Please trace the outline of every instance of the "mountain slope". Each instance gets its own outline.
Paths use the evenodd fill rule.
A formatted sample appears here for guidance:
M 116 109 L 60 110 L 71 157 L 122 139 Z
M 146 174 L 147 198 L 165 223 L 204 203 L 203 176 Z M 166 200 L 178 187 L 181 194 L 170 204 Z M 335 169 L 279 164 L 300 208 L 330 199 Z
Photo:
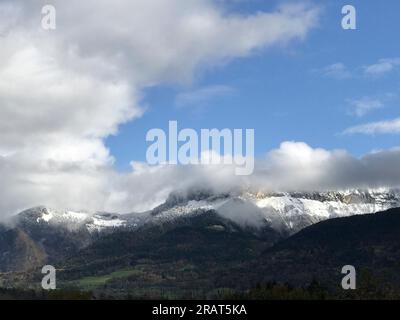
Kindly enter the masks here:
M 254 273 L 250 274 L 248 279 L 252 284 L 274 281 L 287 282 L 299 285 L 310 283 L 313 279 L 317 279 L 329 287 L 338 289 L 343 276 L 340 272 L 344 265 L 353 265 L 359 273 L 368 270 L 384 281 L 400 288 L 400 209 L 392 209 L 387 212 L 341 218 L 331 219 L 311 226 L 267 249 L 256 262 L 246 266 L 247 269 L 254 270 Z
M 253 287 L 258 283 L 267 283 L 272 281 L 287 282 L 296 286 L 304 286 L 316 279 L 329 290 L 337 291 L 343 276 L 340 272 L 344 265 L 354 265 L 361 275 L 366 269 L 371 270 L 375 277 L 400 288 L 400 232 L 400 209 L 393 209 L 386 212 L 331 219 L 314 224 L 289 237 L 266 223 L 261 227 L 251 226 L 224 217 L 215 210 L 197 209 L 171 216 L 171 212 L 180 206 L 175 203 L 170 203 L 161 210 L 150 213 L 153 218 L 135 229 L 117 228 L 110 232 L 95 235 L 84 228 L 81 239 L 74 244 L 82 244 L 87 235 L 89 241 L 83 246 L 62 254 L 54 264 L 58 270 L 57 279 L 59 288 L 76 288 L 106 293 L 116 297 L 123 297 L 129 294 L 134 297 L 202 298 L 215 297 L 226 289 L 243 290 Z M 29 224 L 24 223 L 13 229 L 0 228 L 0 239 L 4 245 L 0 250 L 3 266 L 23 266 L 17 270 L 23 271 L 35 264 L 38 269 L 48 258 L 48 253 L 57 248 L 62 249 L 59 243 L 64 243 L 65 247 L 74 243 L 69 230 L 63 239 L 52 226 L 44 223 L 36 226 L 37 230 Z M 17 275 L 21 286 L 39 285 L 41 275 L 37 268 Z M 2 283 L 14 283 L 12 275 L 2 275 Z M 53 247 L 45 244 L 51 237 L 59 239 Z M 224 199 L 229 202 L 240 200 Z M 49 228 L 48 234 L 43 232 Z
M 74 283 L 80 286 L 89 282 L 96 283 L 91 289 L 104 290 L 113 294 L 148 292 L 151 288 L 161 295 L 167 293 L 179 297 L 195 296 L 207 297 L 224 288 L 243 290 L 253 287 L 258 283 L 279 282 L 286 282 L 296 286 L 306 286 L 316 279 L 332 292 L 341 292 L 340 285 L 342 277 L 341 268 L 345 265 L 354 265 L 359 275 L 368 270 L 384 283 L 400 287 L 399 271 L 400 267 L 400 209 L 392 209 L 387 212 L 332 219 L 315 224 L 286 239 L 279 233 L 267 227 L 261 235 L 242 228 L 212 212 L 202 214 L 169 226 L 155 224 L 136 233 L 122 233 L 110 235 L 80 252 L 78 256 L 65 262 L 62 277 L 66 284 Z M 97 286 L 99 277 L 123 273 L 127 275 L 120 278 L 110 276 L 107 281 Z
M 3 272 L 11 270 L 16 271 L 26 271 L 38 265 L 44 265 L 47 257 L 45 250 L 25 232 L 20 229 L 11 229 L 1 226 L 0 227 L 0 272 Z
M 224 263 L 250 259 L 254 257 L 260 252 L 280 240 L 282 236 L 273 229 L 266 227 L 262 230 L 245 228 L 221 217 L 213 211 L 207 211 L 176 221 L 162 224 L 152 223 L 146 225 L 134 232 L 117 232 L 103 237 L 80 252 L 74 257 L 65 261 L 62 268 L 68 271 L 69 276 L 81 276 L 82 273 L 93 274 L 99 269 L 104 272 L 105 265 L 109 265 L 111 270 L 119 269 L 137 264 L 139 260 L 143 259 L 161 262 L 173 262 L 184 260 L 195 264 L 210 263 Z

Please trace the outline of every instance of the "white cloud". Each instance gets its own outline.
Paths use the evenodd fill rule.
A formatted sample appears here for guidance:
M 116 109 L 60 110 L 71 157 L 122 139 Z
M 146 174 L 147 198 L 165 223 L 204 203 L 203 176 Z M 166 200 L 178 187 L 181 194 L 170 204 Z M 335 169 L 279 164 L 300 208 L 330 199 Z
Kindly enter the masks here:
M 382 134 L 396 134 L 400 133 L 400 118 L 385 121 L 373 122 L 352 127 L 349 128 L 344 131 L 344 134 L 365 134 L 369 135 Z
M 387 59 L 380 59 L 377 63 L 367 66 L 364 67 L 364 71 L 366 75 L 379 76 L 388 73 L 392 71 L 398 66 L 400 65 L 400 58 L 389 58 Z
M 356 116 L 361 117 L 377 109 L 380 109 L 384 107 L 384 104 L 380 99 L 368 97 L 364 97 L 360 99 L 350 100 L 349 101 L 350 105 L 351 105 L 353 110 L 352 111 Z
M 348 69 L 345 64 L 338 62 L 340 63 L 335 63 L 325 67 L 320 70 L 325 76 L 337 79 L 347 79 L 352 77 L 351 73 Z
M 0 147 L 10 152 L 17 152 L 26 147 L 31 148 L 51 144 L 52 141 L 56 142 L 55 147 L 59 147 L 63 140 L 69 141 L 81 138 L 86 141 L 89 139 L 96 140 L 117 132 L 118 125 L 140 115 L 140 110 L 135 106 L 133 90 L 129 86 L 126 81 L 122 80 L 115 82 L 104 80 L 95 75 L 78 73 L 62 65 L 57 61 L 45 55 L 39 49 L 32 46 L 20 48 L 7 58 L 0 61 L 0 99 L 1 103 L 0 132 Z
M 139 204 L 142 208 L 163 197 L 173 181 L 182 176 L 174 168 L 151 175 L 151 171 L 120 174 L 112 169 L 113 158 L 104 144 L 105 137 L 117 133 L 119 125 L 141 116 L 143 110 L 139 104 L 143 87 L 165 83 L 189 83 L 198 70 L 226 63 L 235 58 L 248 56 L 255 51 L 305 38 L 308 33 L 318 22 L 318 8 L 301 5 L 286 5 L 272 12 L 261 12 L 251 15 L 241 15 L 225 11 L 223 5 L 209 0 L 135 0 L 116 0 L 111 4 L 105 0 L 66 1 L 2 0 L 0 4 L 0 28 L 1 40 L 0 63 L 0 186 L 0 213 L 9 214 L 34 205 L 47 204 L 55 207 L 86 208 L 92 210 L 135 210 Z M 40 28 L 40 12 L 43 4 L 54 4 L 57 10 L 57 29 L 48 33 Z M 152 178 L 160 182 L 150 182 Z
M 399 186 L 400 172 L 400 168 L 397 164 L 400 160 L 400 149 L 396 148 L 389 150 L 368 154 L 360 158 L 354 157 L 344 150 L 336 150 L 330 151 L 322 149 L 314 149 L 304 143 L 294 142 L 284 142 L 280 148 L 269 153 L 265 166 L 264 177 L 259 173 L 265 184 L 269 184 L 269 188 L 279 188 L 285 190 L 321 190 L 372 187 L 395 187 Z
M 391 72 L 395 70 L 400 64 L 400 58 L 385 58 L 379 60 L 375 63 L 370 65 L 363 66 L 361 69 L 362 74 L 361 75 L 355 70 L 350 70 L 344 63 L 340 62 L 334 63 L 323 68 L 316 70 L 324 76 L 336 79 L 347 79 L 352 78 L 356 76 L 365 76 L 370 77 L 372 76 L 377 77 Z

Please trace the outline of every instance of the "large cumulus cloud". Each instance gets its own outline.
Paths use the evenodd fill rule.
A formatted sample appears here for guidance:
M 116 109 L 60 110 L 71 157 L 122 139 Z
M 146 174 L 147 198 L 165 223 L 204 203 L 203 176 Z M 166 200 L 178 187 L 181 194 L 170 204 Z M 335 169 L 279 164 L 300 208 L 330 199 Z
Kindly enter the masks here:
M 142 88 L 168 82 L 190 82 L 197 70 L 229 62 L 233 58 L 248 56 L 256 50 L 302 38 L 317 24 L 318 9 L 299 5 L 284 6 L 274 11 L 243 16 L 227 11 L 222 3 L 209 0 L 138 0 L 134 1 L 124 0 L 109 1 L 103 0 L 70 1 L 0 0 L 0 174 L 0 213 L 6 215 L 30 206 L 39 204 L 96 210 L 133 210 L 151 205 L 163 196 L 153 191 L 154 186 L 163 191 L 164 178 L 157 183 L 150 182 L 152 171 L 137 170 L 129 174 L 120 174 L 112 169 L 113 157 L 103 142 L 106 137 L 117 133 L 119 125 L 141 116 L 143 109 L 140 104 Z M 44 4 L 53 4 L 57 11 L 57 30 L 47 33 L 40 25 L 41 11 Z M 168 170 L 160 176 L 171 179 L 180 175 L 175 170 Z

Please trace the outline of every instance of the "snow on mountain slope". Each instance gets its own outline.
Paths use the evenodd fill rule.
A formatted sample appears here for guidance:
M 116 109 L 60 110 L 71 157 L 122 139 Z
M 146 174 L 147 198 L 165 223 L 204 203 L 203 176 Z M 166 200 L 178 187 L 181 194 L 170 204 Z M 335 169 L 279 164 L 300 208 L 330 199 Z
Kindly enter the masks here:
M 95 232 L 110 231 L 123 228 L 134 228 L 138 226 L 140 222 L 140 215 L 136 216 L 131 214 L 129 215 L 125 215 L 106 213 L 93 213 L 77 211 L 63 210 L 57 210 L 45 207 L 36 207 L 23 212 L 17 216 L 17 223 L 25 222 L 26 223 L 30 223 L 45 224 L 60 227 L 62 227 L 71 231 L 86 230 L 92 233 Z
M 86 219 L 88 219 L 90 215 L 89 214 L 84 212 L 64 211 L 58 211 L 53 209 L 47 208 L 38 208 L 42 214 L 42 215 L 37 218 L 36 220 L 39 224 L 41 221 L 59 223 L 69 222 L 79 224 L 84 223 Z
M 314 223 L 331 218 L 362 214 L 373 213 L 400 206 L 400 193 L 398 192 L 385 190 L 381 191 L 363 191 L 355 190 L 353 191 L 305 194 L 299 194 L 259 195 L 248 194 L 243 197 L 247 199 L 263 210 L 266 219 L 276 224 L 279 220 L 284 224 L 280 227 L 285 227 L 294 232 Z
M 300 192 L 284 193 L 236 192 L 220 194 L 208 191 L 200 190 L 184 193 L 172 193 L 164 204 L 148 212 L 127 215 L 106 213 L 93 213 L 64 210 L 56 210 L 44 207 L 33 208 L 23 212 L 18 216 L 20 220 L 28 220 L 34 223 L 43 223 L 56 226 L 60 226 L 72 230 L 85 229 L 91 233 L 98 232 L 119 230 L 125 228 L 133 230 L 147 223 L 160 223 L 171 222 L 181 218 L 186 218 L 212 210 L 216 212 L 223 217 L 245 227 L 262 227 L 267 225 L 277 230 L 291 234 L 317 222 L 331 218 L 362 214 L 373 213 L 400 206 L 400 190 L 380 189 L 373 190 L 350 190 L 331 192 Z
M 278 230 L 293 233 L 314 223 L 331 218 L 362 214 L 373 213 L 400 206 L 400 190 L 376 189 L 374 190 L 350 190 L 333 192 L 293 193 L 273 193 L 269 194 L 248 192 L 217 195 L 205 192 L 190 192 L 186 195 L 174 194 L 167 201 L 165 205 L 155 209 L 155 221 L 162 221 L 185 217 L 195 214 L 199 214 L 203 211 L 214 210 L 222 216 L 244 226 L 257 227 L 266 224 Z
M 227 200 L 216 200 L 218 201 L 208 200 L 210 201 L 204 200 L 198 201 L 194 200 L 190 200 L 185 203 L 176 205 L 170 208 L 161 211 L 153 215 L 151 221 L 157 223 L 161 223 L 184 217 L 189 217 L 197 214 L 201 214 L 202 212 L 211 210 L 215 210 L 224 204 Z

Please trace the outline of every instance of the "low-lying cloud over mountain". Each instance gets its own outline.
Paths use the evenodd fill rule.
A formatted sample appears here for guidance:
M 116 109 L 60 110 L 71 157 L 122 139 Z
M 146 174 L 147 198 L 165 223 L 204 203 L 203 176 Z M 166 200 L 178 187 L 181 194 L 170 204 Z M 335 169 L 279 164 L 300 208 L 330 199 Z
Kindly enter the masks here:
M 60 208 L 119 211 L 124 212 L 146 210 L 162 202 L 172 190 L 198 184 L 209 185 L 216 188 L 227 188 L 249 186 L 266 189 L 319 189 L 373 186 L 394 186 L 399 180 L 400 150 L 396 149 L 373 154 L 357 159 L 344 151 L 330 151 L 314 149 L 303 143 L 286 142 L 257 162 L 255 173 L 248 177 L 234 177 L 232 167 L 181 167 L 171 166 L 149 167 L 145 164 L 134 162 L 132 173 L 120 173 L 113 169 L 114 159 L 104 142 L 108 136 L 118 134 L 118 126 L 142 116 L 141 96 L 143 88 L 166 83 L 189 83 L 198 70 L 226 63 L 233 59 L 251 55 L 254 51 L 303 39 L 318 25 L 319 11 L 316 7 L 295 4 L 283 6 L 273 11 L 246 15 L 231 13 L 220 4 L 210 0 L 135 1 L 115 0 L 111 9 L 107 0 L 67 1 L 49 1 L 57 8 L 57 29 L 53 32 L 46 32 L 40 28 L 40 14 L 43 1 L 0 0 L 0 28 L 1 40 L 0 65 L 0 215 L 5 216 L 39 204 Z
M 5 181 L 12 181 L 14 184 L 2 185 L 3 208 L 19 206 L 32 206 L 38 203 L 44 203 L 53 207 L 66 207 L 74 209 L 85 208 L 92 210 L 101 210 L 125 212 L 148 210 L 162 203 L 172 191 L 179 189 L 184 190 L 194 186 L 211 188 L 221 192 L 233 189 L 247 188 L 266 191 L 293 191 L 332 190 L 353 188 L 390 187 L 398 187 L 400 178 L 400 170 L 398 166 L 400 159 L 400 149 L 396 149 L 372 153 L 357 159 L 345 151 L 329 151 L 321 149 L 314 149 L 302 142 L 285 142 L 279 148 L 268 153 L 265 159 L 257 159 L 254 175 L 248 176 L 235 176 L 234 167 L 226 165 L 194 166 L 176 166 L 172 165 L 150 166 L 144 163 L 132 163 L 133 169 L 131 173 L 118 173 L 109 168 L 89 168 L 85 170 L 86 180 L 82 179 L 82 168 L 55 168 L 58 177 L 63 177 L 62 184 L 52 183 L 51 174 L 46 170 L 35 172 L 37 178 L 43 178 L 43 184 L 34 184 L 24 179 L 24 172 L 18 172 L 19 184 L 15 183 L 16 171 L 7 163 L 2 164 L 1 174 Z M 32 174 L 31 168 L 26 168 L 26 175 Z
M 279 148 L 269 152 L 264 159 L 257 159 L 254 174 L 250 176 L 235 176 L 233 167 L 216 165 L 207 167 L 197 166 L 171 166 L 149 167 L 144 164 L 134 164 L 134 173 L 124 177 L 127 186 L 121 189 L 128 190 L 136 184 L 143 186 L 143 190 L 132 193 L 126 192 L 126 203 L 135 203 L 138 195 L 142 195 L 141 199 L 146 203 L 146 199 L 150 194 L 152 199 L 164 199 L 167 194 L 176 188 L 184 189 L 197 185 L 210 187 L 220 191 L 236 188 L 247 188 L 255 190 L 272 191 L 294 191 L 335 190 L 357 188 L 398 187 L 400 179 L 400 170 L 397 165 L 400 160 L 400 149 L 395 149 L 373 153 L 357 158 L 343 150 L 328 151 L 323 149 L 314 149 L 303 142 L 284 142 Z

